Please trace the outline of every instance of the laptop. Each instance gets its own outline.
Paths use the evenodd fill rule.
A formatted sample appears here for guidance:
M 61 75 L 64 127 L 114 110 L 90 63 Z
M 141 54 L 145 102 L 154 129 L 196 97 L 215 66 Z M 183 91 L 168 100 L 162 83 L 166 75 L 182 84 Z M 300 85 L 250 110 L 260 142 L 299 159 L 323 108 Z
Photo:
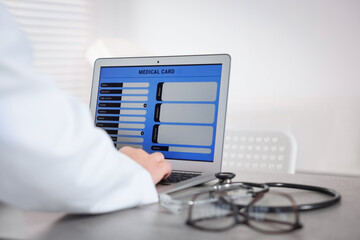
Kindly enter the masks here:
M 215 173 L 220 172 L 221 167 L 230 67 L 230 56 L 226 54 L 215 54 L 213 55 L 172 56 L 113 58 L 97 59 L 95 63 L 90 102 L 90 108 L 95 120 L 95 125 L 103 129 L 108 133 L 117 149 L 126 146 L 141 148 L 149 153 L 161 152 L 172 165 L 173 172 L 169 178 L 160 182 L 157 186 L 158 193 L 169 193 L 210 181 L 215 179 Z

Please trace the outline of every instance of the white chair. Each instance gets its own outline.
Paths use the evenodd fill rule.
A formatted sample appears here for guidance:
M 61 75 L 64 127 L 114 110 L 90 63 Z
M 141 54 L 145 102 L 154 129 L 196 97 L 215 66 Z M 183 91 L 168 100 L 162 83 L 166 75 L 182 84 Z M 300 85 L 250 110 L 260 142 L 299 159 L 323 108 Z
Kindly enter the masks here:
M 291 133 L 279 131 L 248 131 L 227 129 L 225 133 L 225 137 L 222 166 L 222 171 L 234 171 L 234 169 L 241 171 L 260 171 L 271 172 L 294 173 L 295 168 L 297 148 L 296 141 Z

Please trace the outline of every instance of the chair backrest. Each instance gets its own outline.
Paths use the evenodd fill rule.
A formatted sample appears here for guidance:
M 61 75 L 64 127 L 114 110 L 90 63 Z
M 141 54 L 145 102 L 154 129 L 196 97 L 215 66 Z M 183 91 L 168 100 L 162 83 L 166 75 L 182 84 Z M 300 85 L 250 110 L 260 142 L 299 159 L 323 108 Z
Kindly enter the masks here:
M 297 148 L 296 141 L 293 135 L 287 132 L 279 131 L 248 131 L 227 129 L 225 133 L 225 137 L 222 167 L 222 171 L 234 171 L 234 169 L 241 171 L 262 171 L 271 172 L 294 173 L 295 168 Z

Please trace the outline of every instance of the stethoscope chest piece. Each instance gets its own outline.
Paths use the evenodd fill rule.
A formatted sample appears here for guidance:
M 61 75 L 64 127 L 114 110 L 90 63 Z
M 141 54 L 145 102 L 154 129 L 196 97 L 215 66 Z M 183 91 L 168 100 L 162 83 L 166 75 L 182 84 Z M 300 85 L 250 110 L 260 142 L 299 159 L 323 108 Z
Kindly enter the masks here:
M 232 183 L 232 179 L 236 176 L 234 173 L 228 172 L 220 172 L 215 174 L 216 178 L 219 180 L 219 184 L 221 185 L 226 184 L 230 184 Z

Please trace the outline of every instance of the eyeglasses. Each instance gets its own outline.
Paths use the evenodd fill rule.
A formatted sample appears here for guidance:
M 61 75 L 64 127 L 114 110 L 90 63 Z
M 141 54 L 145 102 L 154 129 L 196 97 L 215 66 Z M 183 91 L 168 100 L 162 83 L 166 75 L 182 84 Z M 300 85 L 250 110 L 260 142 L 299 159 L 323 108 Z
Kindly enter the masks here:
M 288 183 L 273 182 L 267 183 L 232 182 L 231 179 L 235 177 L 235 174 L 227 172 L 222 172 L 214 175 L 219 179 L 218 183 L 212 186 L 199 188 L 194 191 L 190 191 L 174 198 L 165 193 L 160 194 L 160 202 L 162 206 L 171 212 L 176 213 L 183 212 L 184 208 L 188 208 L 188 217 L 186 223 L 190 226 L 198 229 L 210 231 L 223 231 L 240 224 L 246 225 L 257 231 L 264 233 L 284 233 L 293 231 L 303 227 L 299 220 L 299 211 L 309 211 L 328 207 L 337 203 L 341 200 L 341 196 L 336 190 L 316 186 Z M 269 188 L 283 188 L 303 190 L 326 196 L 328 199 L 318 202 L 303 203 L 298 206 L 292 197 L 287 193 L 274 190 L 269 191 Z
M 292 197 L 285 193 L 275 191 L 267 192 L 262 192 L 258 194 L 246 194 L 243 188 L 234 188 L 223 191 L 213 191 L 196 194 L 191 201 L 192 203 L 189 208 L 188 218 L 186 223 L 190 226 L 201 230 L 212 231 L 225 231 L 237 225 L 242 224 L 246 225 L 257 231 L 264 233 L 284 233 L 293 231 L 302 227 L 300 222 L 296 204 Z M 275 208 L 277 204 L 283 205 L 284 204 L 291 206 L 290 210 L 285 211 Z M 270 204 L 273 207 L 269 208 Z

